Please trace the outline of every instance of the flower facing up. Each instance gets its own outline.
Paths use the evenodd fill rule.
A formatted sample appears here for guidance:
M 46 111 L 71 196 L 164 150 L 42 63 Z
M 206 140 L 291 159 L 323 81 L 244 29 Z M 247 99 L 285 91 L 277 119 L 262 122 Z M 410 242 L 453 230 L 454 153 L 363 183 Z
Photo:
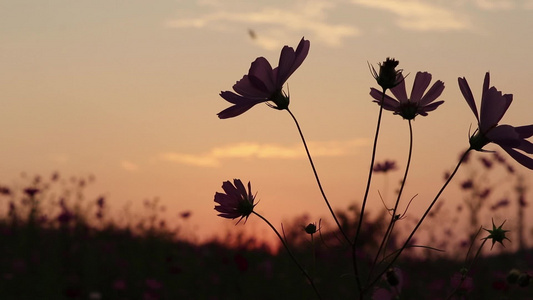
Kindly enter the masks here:
M 525 139 L 533 136 L 533 125 L 515 127 L 508 125 L 497 125 L 511 104 L 513 98 L 513 94 L 503 94 L 493 86 L 489 88 L 490 80 L 489 71 L 485 76 L 482 92 L 481 107 L 479 115 L 473 95 L 465 78 L 458 78 L 459 86 L 464 97 L 467 103 L 473 112 L 478 122 L 478 128 L 470 138 L 470 148 L 474 150 L 481 151 L 484 146 L 491 142 L 497 144 L 519 163 L 530 169 L 533 169 L 533 159 L 518 151 L 520 150 L 533 155 L 533 144 Z
M 379 64 L 379 74 L 374 68 L 374 67 L 369 65 L 372 75 L 376 80 L 379 86 L 381 86 L 384 91 L 392 88 L 403 82 L 404 79 L 402 73 L 403 69 L 396 70 L 397 65 L 398 67 L 399 62 L 393 58 L 387 58 L 384 62 Z
M 503 240 L 507 240 L 511 241 L 506 237 L 506 232 L 509 232 L 509 230 L 505 230 L 501 228 L 505 223 L 505 221 L 498 227 L 495 226 L 494 221 L 492 221 L 493 229 L 491 230 L 483 228 L 486 231 L 490 234 L 486 237 L 482 239 L 484 240 L 488 240 L 488 239 L 492 240 L 492 245 L 491 249 L 492 249 L 495 243 L 498 242 L 503 245 Z
M 241 218 L 237 223 L 238 224 L 243 218 L 247 218 L 252 213 L 255 206 L 254 204 L 255 196 L 251 192 L 251 183 L 248 181 L 248 192 L 246 189 L 240 179 L 235 179 L 233 184 L 229 181 L 225 181 L 222 186 L 225 193 L 216 192 L 214 199 L 215 202 L 219 204 L 215 206 L 215 210 L 221 213 L 218 216 L 230 219 Z
M 221 97 L 234 105 L 218 113 L 218 117 L 222 119 L 231 118 L 239 115 L 245 112 L 255 105 L 264 102 L 271 101 L 275 104 L 270 106 L 279 110 L 288 109 L 289 102 L 289 98 L 282 90 L 283 85 L 292 74 L 304 61 L 308 53 L 310 46 L 310 42 L 302 38 L 296 50 L 288 46 L 284 46 L 281 52 L 278 67 L 273 69 L 269 62 L 263 57 L 259 57 L 252 63 L 248 73 L 232 87 L 236 93 L 229 91 L 224 91 L 220 93 Z
M 428 91 L 424 94 L 432 79 L 432 74 L 425 72 L 418 72 L 415 78 L 410 98 L 407 97 L 405 84 L 404 80 L 400 81 L 398 85 L 392 88 L 391 91 L 396 98 L 396 99 L 386 95 L 383 97 L 383 92 L 373 88 L 371 88 L 370 95 L 376 100 L 372 101 L 380 104 L 383 98 L 383 109 L 392 111 L 396 114 L 400 115 L 405 119 L 410 120 L 414 119 L 417 115 L 427 116 L 428 112 L 433 111 L 445 101 L 440 101 L 434 102 L 441 94 L 444 89 L 444 84 L 441 80 L 436 81 Z

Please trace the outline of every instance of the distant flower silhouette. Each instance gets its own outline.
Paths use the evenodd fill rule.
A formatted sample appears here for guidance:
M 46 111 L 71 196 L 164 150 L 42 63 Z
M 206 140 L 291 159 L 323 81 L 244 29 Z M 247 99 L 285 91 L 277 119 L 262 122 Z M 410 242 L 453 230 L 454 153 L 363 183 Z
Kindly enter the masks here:
M 33 198 L 36 194 L 40 192 L 41 191 L 37 188 L 29 187 L 24 189 L 24 193 L 30 197 L 31 198 Z
M 245 112 L 257 104 L 264 102 L 271 101 L 275 104 L 270 106 L 280 110 L 287 109 L 289 104 L 289 98 L 282 90 L 284 84 L 296 69 L 300 66 L 307 56 L 310 46 L 310 42 L 302 38 L 296 50 L 288 46 L 284 46 L 281 52 L 278 67 L 273 69 L 269 62 L 263 57 L 259 57 L 252 63 L 248 73 L 232 87 L 236 93 L 229 91 L 220 92 L 220 96 L 234 105 L 218 113 L 218 117 L 222 119 L 231 118 L 239 115 Z
M 382 163 L 376 163 L 373 168 L 373 171 L 377 173 L 381 172 L 386 173 L 397 169 L 396 162 L 391 160 L 386 160 Z
M 387 58 L 382 64 L 380 63 L 378 64 L 379 68 L 379 72 L 377 72 L 373 66 L 369 65 L 372 75 L 376 80 L 377 84 L 381 86 L 384 91 L 392 88 L 398 85 L 403 82 L 404 78 L 402 74 L 403 69 L 396 70 L 397 65 L 398 67 L 399 62 L 393 58 Z
M 404 79 L 400 81 L 397 86 L 390 89 L 396 99 L 386 95 L 385 94 L 383 101 L 383 109 L 392 111 L 396 114 L 400 115 L 405 119 L 410 120 L 414 119 L 417 115 L 427 116 L 428 112 L 433 111 L 445 101 L 441 101 L 433 102 L 439 97 L 444 89 L 444 83 L 439 80 L 435 82 L 425 95 L 424 94 L 432 78 L 432 74 L 425 72 L 418 72 L 415 78 L 410 98 L 407 97 Z M 372 101 L 380 104 L 383 97 L 383 92 L 371 87 L 370 95 L 376 100 Z
M 481 107 L 479 115 L 474 99 L 473 95 L 465 78 L 458 78 L 459 86 L 466 101 L 478 121 L 478 128 L 470 138 L 470 148 L 479 151 L 483 151 L 483 147 L 491 142 L 497 144 L 519 163 L 530 169 L 533 169 L 533 159 L 515 150 L 520 150 L 533 155 L 533 144 L 525 139 L 533 136 L 533 125 L 515 127 L 508 125 L 497 125 L 511 104 L 513 98 L 513 94 L 503 94 L 493 86 L 489 88 L 490 80 L 489 71 L 485 76 L 482 92 Z
M 236 223 L 238 224 L 243 218 L 247 218 L 252 213 L 255 206 L 254 203 L 255 196 L 251 192 L 251 183 L 248 181 L 248 193 L 240 179 L 234 179 L 234 185 L 229 181 L 225 181 L 222 186 L 225 193 L 216 192 L 214 199 L 214 201 L 221 205 L 215 205 L 215 210 L 221 213 L 217 215 L 225 218 L 234 219 L 240 217 L 241 219 Z

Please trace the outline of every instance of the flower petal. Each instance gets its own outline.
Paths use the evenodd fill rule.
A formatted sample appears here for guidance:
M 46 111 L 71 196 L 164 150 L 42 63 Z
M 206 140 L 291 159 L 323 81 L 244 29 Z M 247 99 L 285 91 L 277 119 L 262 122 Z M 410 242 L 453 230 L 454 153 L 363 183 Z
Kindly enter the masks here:
M 430 103 L 437 99 L 442 93 L 445 87 L 444 88 L 444 84 L 442 81 L 438 80 L 432 86 L 429 90 L 422 98 L 420 101 L 419 105 L 421 106 L 425 106 Z
M 257 104 L 267 100 L 261 100 L 249 99 L 241 96 L 229 91 L 224 91 L 226 92 L 221 92 L 220 96 L 229 102 L 236 104 L 222 111 L 217 114 L 220 119 L 225 119 L 234 117 L 239 115 L 245 112 Z
M 533 125 L 525 125 L 527 126 L 523 126 L 515 127 L 516 132 L 517 131 L 521 138 L 528 138 L 532 136 L 533 136 Z
M 423 116 L 427 116 L 427 112 L 433 111 L 434 110 L 444 103 L 444 101 L 439 101 L 435 102 L 425 106 L 420 106 L 418 109 L 418 114 L 422 115 Z
M 429 85 L 430 81 L 431 83 L 432 76 L 430 73 L 426 72 L 417 72 L 413 85 L 412 90 L 410 97 L 410 101 L 415 103 L 419 103 L 425 91 Z
M 256 87 L 256 82 L 254 84 L 250 79 L 250 75 L 244 75 L 242 79 L 236 82 L 236 83 L 233 87 L 234 91 L 243 96 L 247 98 L 256 99 L 267 99 L 272 94 L 267 91 L 265 86 L 261 82 L 261 88 Z M 257 81 L 256 77 L 254 81 Z
M 459 86 L 464 98 L 474 114 L 479 124 L 479 118 L 477 109 L 473 95 L 466 79 L 464 77 L 462 78 L 458 78 L 458 82 Z
M 533 159 L 509 147 L 502 147 L 502 149 L 506 151 L 509 155 L 519 163 L 524 166 L 528 168 L 533 170 Z
M 399 112 L 400 103 L 395 99 L 387 95 L 386 94 L 383 100 L 384 100 L 382 105 L 385 110 L 393 111 L 395 112 Z M 374 102 L 378 103 L 378 106 L 380 104 L 382 99 L 383 93 L 374 88 L 371 88 L 371 90 L 370 95 L 376 100 L 372 102 Z
M 485 135 L 490 141 L 499 145 L 502 147 L 510 147 L 514 148 L 520 146 L 520 138 L 514 127 L 510 125 L 500 125 L 488 131 Z
M 266 93 L 270 96 L 278 88 L 275 83 L 273 75 L 272 68 L 269 62 L 263 57 L 258 57 L 251 65 L 248 75 L 254 78 L 250 78 L 250 81 L 260 90 Z
M 401 103 L 405 103 L 409 101 L 409 100 L 406 93 L 405 79 L 404 79 L 400 81 L 398 85 L 390 89 L 393 94 L 398 100 Z
M 489 129 L 497 125 L 509 107 L 512 101 L 512 95 L 508 94 L 504 95 L 494 87 L 490 87 L 487 91 L 483 92 L 484 96 L 482 100 L 480 114 L 480 129 L 482 133 L 486 133 Z
M 297 47 L 296 52 L 292 47 L 284 46 L 281 52 L 278 67 L 278 71 L 276 81 L 275 81 L 278 88 L 281 88 L 286 81 L 303 62 L 308 54 L 310 47 L 310 42 L 302 38 Z

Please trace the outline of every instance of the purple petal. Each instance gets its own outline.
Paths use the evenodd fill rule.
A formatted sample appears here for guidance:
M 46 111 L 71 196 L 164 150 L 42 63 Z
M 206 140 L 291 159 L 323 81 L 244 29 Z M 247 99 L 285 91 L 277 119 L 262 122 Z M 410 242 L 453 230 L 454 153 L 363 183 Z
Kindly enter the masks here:
M 533 136 L 533 125 L 525 125 L 527 126 L 523 126 L 515 127 L 516 132 L 517 131 L 521 138 L 528 138 L 532 136 Z
M 480 130 L 484 133 L 491 128 L 498 124 L 501 119 L 510 105 L 512 101 L 512 95 L 502 95 L 502 92 L 497 90 L 494 86 L 485 91 L 484 96 L 482 100 L 480 114 Z
M 520 146 L 520 138 L 514 127 L 509 125 L 500 125 L 488 131 L 485 135 L 490 141 L 495 143 L 503 147 L 510 147 L 514 148 Z
M 310 47 L 310 42 L 302 38 L 297 47 L 296 52 L 292 47 L 284 46 L 281 52 L 279 61 L 278 70 L 276 81 L 276 84 L 280 89 L 286 81 L 303 62 L 308 54 Z
M 464 98 L 474 114 L 479 124 L 479 118 L 477 109 L 473 95 L 470 88 L 469 87 L 468 83 L 464 77 L 462 78 L 458 78 L 458 80 L 459 86 Z
M 220 96 L 229 102 L 234 104 L 236 104 L 222 111 L 217 114 L 220 119 L 224 119 L 234 117 L 239 115 L 245 112 L 257 104 L 266 101 L 266 99 L 252 99 L 246 98 L 229 91 L 220 92 Z
M 267 91 L 263 83 L 261 83 L 262 87 L 260 90 L 251 80 L 249 75 L 244 75 L 242 79 L 236 82 L 233 88 L 237 93 L 247 98 L 256 99 L 267 99 L 272 94 Z M 255 81 L 258 79 L 256 77 Z
M 393 94 L 400 103 L 405 103 L 409 101 L 408 96 L 407 98 L 405 83 L 405 79 L 402 79 L 398 85 L 390 89 Z
M 431 83 L 432 76 L 430 73 L 426 72 L 417 72 L 413 85 L 412 92 L 411 91 L 410 101 L 415 103 L 419 103 L 425 91 L 429 85 L 430 81 Z
M 240 199 L 246 199 L 247 197 L 247 192 L 241 180 L 239 179 L 234 179 L 234 184 L 239 195 Z
M 269 62 L 263 57 L 258 57 L 251 65 L 250 69 L 248 74 L 253 85 L 254 85 L 260 90 L 268 94 L 269 96 L 278 89 L 275 83 L 273 75 L 273 71 L 271 66 Z
M 444 89 L 444 84 L 442 81 L 438 80 L 432 86 L 428 92 L 424 95 L 420 101 L 420 106 L 425 106 L 430 103 L 437 99 L 442 93 Z
M 223 189 L 228 196 L 237 202 L 240 198 L 240 194 L 237 188 L 229 181 L 224 181 L 222 187 Z
M 509 155 L 519 163 L 524 166 L 528 168 L 533 170 L 533 159 L 509 147 L 502 147 Z
M 387 95 L 386 94 L 383 100 L 384 100 L 382 105 L 384 109 L 391 111 L 398 112 L 400 104 L 397 100 Z M 370 95 L 375 99 L 377 100 L 373 101 L 379 104 L 378 105 L 381 103 L 381 99 L 383 95 L 383 93 L 374 88 L 371 88 L 371 90 Z
M 481 100 L 483 103 L 483 100 L 485 97 L 487 91 L 488 91 L 490 83 L 490 74 L 491 73 L 487 72 L 484 78 L 484 81 L 482 89 L 482 96 Z
M 530 142 L 526 140 L 522 140 L 520 146 L 516 147 L 516 149 L 518 149 L 530 154 L 533 154 L 533 143 Z
M 428 111 L 429 112 L 432 111 L 439 107 L 440 105 L 444 103 L 444 101 L 439 101 L 435 102 L 425 106 L 420 106 L 418 110 L 418 113 L 423 116 L 426 116 Z

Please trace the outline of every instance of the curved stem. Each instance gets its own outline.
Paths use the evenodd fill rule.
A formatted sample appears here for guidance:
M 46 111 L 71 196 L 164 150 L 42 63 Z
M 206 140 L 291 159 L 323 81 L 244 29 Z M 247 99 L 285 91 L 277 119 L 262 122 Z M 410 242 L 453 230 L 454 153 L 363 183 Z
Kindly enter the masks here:
M 321 299 L 321 297 L 314 283 L 314 282 L 308 273 L 299 263 L 295 257 L 290 250 L 288 246 L 285 241 L 280 234 L 272 224 L 265 218 L 261 215 L 257 213 L 254 211 L 251 212 L 266 222 L 275 233 L 287 251 L 289 255 L 307 279 L 311 285 L 314 291 L 318 298 L 319 299 Z
M 386 271 L 386 270 L 390 268 L 398 258 L 406 247 L 418 229 L 429 213 L 432 208 L 439 198 L 440 196 L 452 179 L 457 172 L 460 166 L 464 159 L 473 148 L 468 148 L 461 157 L 453 172 L 450 175 L 433 200 L 429 206 L 426 210 L 421 218 L 403 245 L 396 254 L 384 270 L 382 270 L 380 274 L 378 274 L 374 280 L 367 286 L 369 287 L 376 283 L 379 279 Z
M 306 142 L 302 131 L 296 118 L 292 112 L 288 108 L 286 109 L 291 116 L 295 123 L 299 133 L 302 141 L 311 166 L 317 183 L 323 198 L 330 212 L 340 231 L 348 243 L 350 243 L 350 240 L 344 231 L 339 222 L 328 200 L 324 191 L 317 172 L 315 167 Z
M 412 156 L 413 140 L 413 136 L 412 125 L 411 120 L 408 120 L 409 128 L 409 149 L 407 163 L 404 175 L 402 182 L 393 210 L 390 223 L 385 234 L 378 250 L 370 271 L 369 274 L 369 279 L 372 274 L 373 270 L 376 265 L 380 253 L 383 249 L 385 256 L 386 246 L 394 227 L 395 222 L 397 221 L 396 217 L 396 213 L 407 178 L 410 166 Z
M 479 256 L 480 253 L 487 240 L 485 238 L 482 243 L 478 249 L 475 256 L 464 274 L 462 274 L 461 279 L 458 284 L 457 286 L 452 292 L 446 299 L 451 299 L 461 288 L 463 283 L 467 276 L 468 272 L 470 272 L 471 269 Z M 473 243 L 475 240 L 474 238 Z M 478 233 L 479 235 L 479 230 Z
M 357 264 L 356 251 L 356 247 L 362 224 L 369 191 L 373 172 L 373 169 L 377 147 L 377 143 L 378 139 L 381 120 L 382 119 L 383 105 L 386 89 L 383 89 L 382 96 L 378 118 L 373 147 L 368 177 L 367 184 L 361 208 L 359 220 L 357 227 L 356 233 L 352 245 L 352 260 L 355 276 L 357 283 L 357 287 L 359 291 L 361 300 L 363 295 L 363 287 L 362 287 L 359 273 Z

